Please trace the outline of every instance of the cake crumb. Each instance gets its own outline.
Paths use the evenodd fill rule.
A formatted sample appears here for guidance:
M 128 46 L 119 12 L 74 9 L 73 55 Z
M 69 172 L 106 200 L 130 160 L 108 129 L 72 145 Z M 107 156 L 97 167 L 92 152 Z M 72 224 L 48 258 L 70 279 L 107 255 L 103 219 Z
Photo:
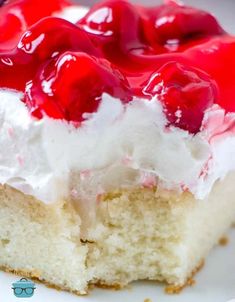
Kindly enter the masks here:
M 196 274 L 198 272 L 203 268 L 204 264 L 204 259 L 200 264 L 192 273 L 191 277 L 189 277 L 185 283 L 186 284 L 180 285 L 169 285 L 165 287 L 165 293 L 170 294 L 177 294 L 181 293 L 184 288 L 190 286 L 190 287 L 195 285 L 196 281 L 195 281 L 194 277 Z
M 229 242 L 229 240 L 227 236 L 224 236 L 220 238 L 218 243 L 219 243 L 220 246 L 226 246 Z
M 145 302 L 152 302 L 152 300 L 148 298 L 143 301 Z
M 165 288 L 165 292 L 168 294 L 177 294 L 181 293 L 182 290 L 186 287 L 195 285 L 196 281 L 192 278 L 188 278 L 187 282 L 183 285 L 182 286 L 178 286 L 170 285 Z

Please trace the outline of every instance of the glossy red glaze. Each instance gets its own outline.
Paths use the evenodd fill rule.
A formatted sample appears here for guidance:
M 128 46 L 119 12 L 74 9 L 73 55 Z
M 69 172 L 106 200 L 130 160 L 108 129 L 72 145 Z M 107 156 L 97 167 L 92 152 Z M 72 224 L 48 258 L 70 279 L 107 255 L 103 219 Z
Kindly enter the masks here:
M 143 92 L 147 96 L 151 98 L 158 95 L 158 99 L 162 102 L 164 111 L 168 119 L 169 123 L 188 131 L 195 133 L 200 129 L 205 110 L 211 107 L 218 99 L 218 90 L 216 82 L 205 73 L 200 70 L 180 64 L 176 62 L 169 62 L 162 67 L 155 73 L 152 75 Z
M 13 88 L 27 91 L 26 95 L 27 103 L 36 116 L 41 117 L 44 113 L 55 118 L 62 118 L 80 122 L 84 112 L 93 112 L 98 108 L 91 99 L 100 98 L 102 90 L 124 101 L 130 100 L 130 88 L 133 95 L 140 96 L 148 99 L 150 95 L 161 101 L 169 123 L 196 134 L 200 129 L 205 110 L 210 107 L 213 103 L 217 103 L 228 111 L 235 112 L 235 38 L 227 34 L 221 27 L 213 16 L 208 13 L 170 1 L 166 4 L 152 8 L 146 8 L 133 5 L 124 0 L 108 0 L 94 6 L 83 19 L 78 22 L 76 27 L 68 22 L 53 18 L 42 20 L 27 31 L 22 37 L 18 45 L 13 51 L 6 53 L 0 53 L 0 86 Z M 66 51 L 76 60 L 64 63 L 68 68 L 58 69 L 58 64 L 67 56 Z M 51 87 L 54 93 L 50 95 L 43 88 L 42 83 L 48 83 L 52 78 Z M 41 19 L 41 13 L 34 9 L 34 18 Z M 103 70 L 103 62 L 111 63 L 108 70 Z M 21 0 L 23 8 L 29 0 Z M 0 13 L 5 14 L 2 7 Z M 67 84 L 63 88 L 62 81 Z M 91 88 L 91 83 L 97 83 Z M 30 1 L 37 4 L 37 0 Z M 112 72 L 118 68 L 119 72 Z M 159 84 L 163 85 L 159 91 Z
M 190 7 L 178 4 L 172 1 L 166 5 L 162 5 L 152 8 L 139 8 L 140 14 L 143 21 L 143 30 L 148 43 L 154 48 L 158 48 L 159 44 L 164 46 L 167 49 L 172 51 L 182 49 L 185 44 L 197 42 L 197 40 L 215 35 L 220 35 L 224 33 L 224 31 L 213 16 L 208 13 L 207 12 Z
M 26 91 L 26 102 L 31 112 L 35 117 L 40 118 L 45 114 L 54 118 L 65 119 L 69 121 L 81 122 L 85 118 L 84 114 L 95 112 L 99 105 L 102 93 L 107 93 L 115 97 L 122 99 L 123 102 L 128 102 L 133 98 L 127 82 L 120 72 L 111 66 L 110 62 L 104 59 L 100 59 L 90 56 L 83 52 L 66 52 L 58 57 L 56 57 L 43 66 L 36 76 L 33 82 L 28 83 Z
M 53 13 L 59 11 L 65 7 L 70 5 L 70 1 L 66 0 L 50 0 L 46 1 L 38 0 L 10 0 L 6 1 L 3 1 L 0 7 L 0 50 L 9 49 L 13 48 L 17 43 L 22 33 L 30 26 L 44 17 L 49 16 Z
M 16 48 L 12 51 L 1 54 L 0 61 L 0 87 L 7 87 L 24 91 L 26 83 L 31 80 L 32 80 L 40 66 L 54 57 L 66 51 L 82 51 L 90 55 L 99 56 L 100 54 L 99 50 L 94 47 L 85 33 L 72 23 L 58 18 L 45 18 L 34 25 L 27 31 L 23 34 Z

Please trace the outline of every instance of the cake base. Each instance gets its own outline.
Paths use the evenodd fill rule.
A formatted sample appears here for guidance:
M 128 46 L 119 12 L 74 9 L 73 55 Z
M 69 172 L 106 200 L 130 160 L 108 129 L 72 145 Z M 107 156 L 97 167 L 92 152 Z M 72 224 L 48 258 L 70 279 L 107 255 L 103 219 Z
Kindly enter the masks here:
M 235 213 L 235 173 L 229 175 L 222 181 L 216 183 L 209 197 L 204 200 L 195 200 L 190 193 L 179 194 L 153 189 L 134 188 L 129 190 L 119 190 L 103 195 L 97 206 L 95 223 L 88 225 L 79 210 L 79 200 L 76 206 L 71 201 L 62 201 L 51 205 L 47 205 L 6 186 L 0 188 L 0 267 L 31 277 L 35 277 L 39 280 L 54 287 L 74 292 L 78 294 L 86 294 L 89 286 L 93 284 L 118 287 L 126 286 L 130 281 L 147 279 L 161 281 L 179 287 L 184 285 L 193 272 L 234 221 Z M 84 238 L 84 231 L 86 227 L 86 238 Z

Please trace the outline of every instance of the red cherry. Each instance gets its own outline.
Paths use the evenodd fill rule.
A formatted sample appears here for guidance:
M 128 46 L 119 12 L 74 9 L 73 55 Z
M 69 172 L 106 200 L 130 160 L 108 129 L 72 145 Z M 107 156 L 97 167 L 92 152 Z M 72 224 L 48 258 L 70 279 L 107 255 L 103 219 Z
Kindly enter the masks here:
M 131 58 L 128 57 L 130 52 L 138 52 L 142 53 L 147 51 L 148 46 L 144 44 L 141 29 L 141 19 L 138 13 L 137 7 L 124 0 L 107 0 L 93 6 L 85 17 L 78 21 L 77 25 L 89 34 L 95 42 L 97 46 L 101 48 L 106 58 L 117 64 L 122 65 L 124 60 L 128 60 Z
M 33 54 L 39 61 L 43 61 L 60 53 L 67 50 L 80 50 L 92 55 L 99 55 L 98 50 L 94 47 L 92 43 L 86 34 L 75 25 L 65 20 L 58 18 L 49 17 L 43 19 L 31 27 L 22 37 L 17 48 L 30 55 Z
M 177 50 L 180 45 L 190 41 L 194 41 L 199 39 L 216 35 L 220 35 L 225 33 L 214 17 L 210 14 L 202 10 L 197 9 L 179 4 L 174 1 L 168 1 L 168 3 L 152 8 L 140 8 L 140 13 L 142 17 L 145 36 L 150 45 L 157 49 L 161 45 L 165 45 L 168 50 Z
M 69 0 L 51 0 L 47 1 L 37 0 L 9 0 L 4 3 L 0 10 L 0 50 L 12 49 L 16 45 L 21 34 L 28 29 L 28 27 L 32 25 L 44 17 L 52 15 L 52 13 L 62 10 L 65 7 L 71 5 Z
M 157 96 L 163 105 L 163 109 L 170 124 L 188 131 L 193 134 L 197 133 L 200 129 L 205 110 L 212 106 L 212 104 L 216 102 L 218 98 L 218 90 L 216 82 L 210 78 L 210 76 L 201 70 L 183 65 L 175 62 L 171 62 L 166 64 L 151 76 L 150 80 L 144 90 L 144 94 L 152 97 Z
M 191 60 L 191 64 L 205 71 L 215 80 L 218 85 L 220 89 L 220 96 L 218 100 L 218 104 L 222 107 L 228 112 L 235 112 L 235 49 L 235 37 L 227 35 L 225 36 L 212 39 L 202 46 L 192 48 L 183 53 L 182 56 L 186 54 Z
M 107 93 L 125 102 L 131 101 L 131 92 L 125 79 L 117 70 L 113 68 L 109 62 L 104 59 L 99 59 L 80 52 L 66 52 L 59 57 L 53 59 L 44 66 L 38 73 L 34 80 L 27 85 L 25 101 L 31 112 L 36 118 L 42 118 L 45 114 L 56 119 L 65 119 L 69 121 L 80 122 L 85 119 L 84 113 L 91 113 L 96 111 L 99 106 L 102 94 Z
M 41 64 L 47 60 L 67 50 L 76 51 L 83 51 L 89 54 L 99 56 L 99 53 L 92 44 L 85 32 L 81 31 L 77 26 L 67 21 L 57 18 L 48 17 L 43 19 L 34 25 L 27 31 L 23 34 L 17 47 L 12 51 L 8 53 L 0 53 L 0 87 L 7 87 L 24 91 L 26 82 L 32 79 Z

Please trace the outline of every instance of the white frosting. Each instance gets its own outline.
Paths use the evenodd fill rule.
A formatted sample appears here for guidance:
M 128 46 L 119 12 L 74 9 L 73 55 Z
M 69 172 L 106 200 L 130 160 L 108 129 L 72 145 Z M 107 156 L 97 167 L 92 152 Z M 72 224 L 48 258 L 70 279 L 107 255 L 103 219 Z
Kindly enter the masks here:
M 61 198 L 66 198 L 71 195 L 88 194 L 92 191 L 95 195 L 113 188 L 140 185 L 149 185 L 157 183 L 161 187 L 169 189 L 182 190 L 186 189 L 193 193 L 197 198 L 204 198 L 210 191 L 215 181 L 224 177 L 231 169 L 235 169 L 235 135 L 221 136 L 214 139 L 211 138 L 216 132 L 208 122 L 211 116 L 219 112 L 221 117 L 224 111 L 217 106 L 207 113 L 205 120 L 204 130 L 195 136 L 177 128 L 165 129 L 166 121 L 159 102 L 154 99 L 150 101 L 137 99 L 125 106 L 118 100 L 104 94 L 98 112 L 90 115 L 88 119 L 78 129 L 66 122 L 45 117 L 41 120 L 33 120 L 21 99 L 21 94 L 12 91 L 0 90 L 0 143 L 2 147 L 0 153 L 0 183 L 10 185 L 45 202 L 53 202 Z

